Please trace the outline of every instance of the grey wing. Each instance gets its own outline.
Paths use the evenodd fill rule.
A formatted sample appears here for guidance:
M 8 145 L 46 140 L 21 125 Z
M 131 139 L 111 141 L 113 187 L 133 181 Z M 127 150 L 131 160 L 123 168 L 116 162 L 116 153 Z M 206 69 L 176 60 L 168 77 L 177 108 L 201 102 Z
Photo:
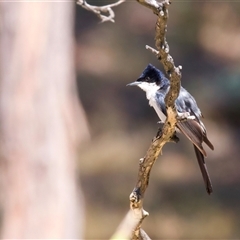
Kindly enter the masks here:
M 213 191 L 211 181 L 207 169 L 204 158 L 207 155 L 202 145 L 204 141 L 213 151 L 213 144 L 208 140 L 205 127 L 203 123 L 202 123 L 200 119 L 202 115 L 200 109 L 199 109 L 195 100 L 190 93 L 188 93 L 185 89 L 181 87 L 179 96 L 176 100 L 175 104 L 176 106 L 176 110 L 180 113 L 184 113 L 188 112 L 190 116 L 194 116 L 194 119 L 189 119 L 185 121 L 179 121 L 176 126 L 189 140 L 193 143 L 195 152 L 198 162 L 204 181 L 206 189 L 209 195 Z M 164 98 L 168 89 L 160 89 L 156 96 L 158 105 L 162 112 L 167 115 Z
M 192 117 L 193 115 L 194 119 L 191 119 L 177 123 L 177 126 L 182 133 L 197 147 L 204 156 L 206 156 L 206 152 L 203 148 L 202 143 L 204 142 L 213 150 L 214 148 L 212 144 L 207 137 L 206 130 L 204 125 L 200 119 L 202 115 L 200 109 L 199 109 L 195 100 L 190 93 L 189 93 L 183 88 L 182 87 L 178 98 L 176 101 L 176 108 L 179 113 L 188 112 Z
M 166 92 L 165 90 L 161 90 L 157 92 L 156 95 L 156 100 L 157 100 L 156 102 L 158 106 L 161 110 L 164 115 L 167 116 L 165 101 Z
M 181 113 L 186 112 L 190 112 L 188 113 L 195 116 L 196 115 L 198 120 L 202 115 L 200 110 L 197 106 L 197 104 L 195 100 L 190 93 L 188 93 L 182 86 L 180 92 L 180 93 L 177 99 L 176 100 L 176 107 L 177 111 Z M 156 96 L 157 101 L 156 101 L 158 105 L 161 109 L 164 114 L 167 115 L 165 103 L 165 97 L 167 93 L 169 88 L 169 84 L 167 85 L 157 91 Z
M 176 101 L 176 107 L 178 112 L 187 112 L 195 119 L 191 119 L 177 123 L 177 126 L 182 133 L 193 143 L 195 152 L 205 185 L 207 193 L 210 194 L 212 193 L 212 186 L 205 162 L 204 157 L 206 153 L 202 145 L 203 141 L 213 150 L 214 148 L 211 142 L 207 139 L 206 129 L 204 125 L 200 119 L 202 115 L 200 110 L 197 105 L 195 100 L 186 90 L 182 88 L 179 97 Z
M 186 91 L 183 87 L 181 87 L 179 96 L 176 100 L 176 107 L 177 111 L 181 113 L 187 112 L 191 115 L 189 116 L 193 116 L 196 118 L 193 120 L 189 119 L 189 120 L 177 123 L 177 127 L 202 153 L 206 157 L 206 153 L 204 149 L 203 150 L 202 142 L 205 142 L 212 150 L 214 149 L 212 144 L 208 139 L 206 134 L 206 130 L 204 125 L 201 121 L 200 119 L 202 115 L 200 109 L 199 109 L 195 100 L 190 93 Z M 165 98 L 166 94 L 168 91 L 168 85 L 166 85 L 166 86 L 158 91 L 156 95 L 158 107 L 159 107 L 165 116 L 167 115 L 165 103 Z
M 178 122 L 177 124 L 177 128 L 193 143 L 201 152 L 205 157 L 206 155 L 206 153 L 202 145 L 203 141 L 203 133 L 202 129 L 197 121 L 193 120 L 186 120 L 188 121 Z

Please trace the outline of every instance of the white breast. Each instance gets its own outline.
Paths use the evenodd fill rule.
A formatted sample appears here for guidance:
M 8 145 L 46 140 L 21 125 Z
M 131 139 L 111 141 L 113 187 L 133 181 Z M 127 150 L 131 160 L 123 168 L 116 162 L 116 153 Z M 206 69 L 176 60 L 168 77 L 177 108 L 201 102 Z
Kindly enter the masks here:
M 149 101 L 149 105 L 152 107 L 153 107 L 161 121 L 164 122 L 165 122 L 166 117 L 162 112 L 160 108 L 158 106 L 156 102 L 156 93 L 159 89 L 159 85 L 158 87 L 155 83 L 151 83 L 143 82 L 137 86 L 141 87 L 140 88 L 146 92 L 146 96 Z

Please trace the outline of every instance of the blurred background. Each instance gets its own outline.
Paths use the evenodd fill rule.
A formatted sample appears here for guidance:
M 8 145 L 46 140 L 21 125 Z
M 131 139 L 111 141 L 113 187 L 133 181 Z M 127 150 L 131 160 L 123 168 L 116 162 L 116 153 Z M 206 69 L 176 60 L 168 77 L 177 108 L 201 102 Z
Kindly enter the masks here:
M 158 128 L 158 118 L 154 110 L 148 106 L 145 93 L 137 88 L 127 88 L 126 84 L 135 81 L 149 62 L 163 70 L 153 54 L 145 49 L 145 44 L 154 47 L 156 15 L 133 0 L 129 0 L 114 9 L 116 15 L 114 24 L 110 22 L 100 24 L 100 20 L 91 12 L 86 11 L 72 1 L 59 2 L 0 2 L 0 150 L 1 192 L 0 221 L 2 238 L 55 238 L 108 239 L 114 232 L 129 209 L 129 196 L 136 183 L 139 159 L 144 156 Z M 155 164 L 151 173 L 150 183 L 144 199 L 144 209 L 151 214 L 143 223 L 143 227 L 152 239 L 233 239 L 240 236 L 240 188 L 240 163 L 239 159 L 240 127 L 240 110 L 239 106 L 240 96 L 240 30 L 240 3 L 231 1 L 173 1 L 169 9 L 167 40 L 176 66 L 182 65 L 182 84 L 195 98 L 202 111 L 209 138 L 215 147 L 215 151 L 206 148 L 208 155 L 206 161 L 213 185 L 214 193 L 210 196 L 206 193 L 202 177 L 194 153 L 192 145 L 182 135 L 178 144 L 170 143 L 164 146 L 163 153 Z M 89 1 L 91 5 L 105 5 L 115 1 Z
M 182 65 L 182 84 L 195 97 L 204 116 L 203 121 L 207 128 L 209 137 L 216 148 L 213 152 L 206 147 L 208 158 L 206 159 L 214 190 L 210 197 L 205 191 L 203 180 L 191 144 L 181 135 L 179 144 L 167 144 L 152 171 L 149 187 L 145 196 L 144 207 L 151 215 L 143 223 L 144 230 L 154 239 L 232 239 L 240 236 L 240 188 L 239 134 L 240 112 L 239 104 L 240 98 L 240 29 L 239 2 L 183 1 L 173 1 L 169 9 L 169 16 L 167 38 L 176 66 Z M 86 113 L 91 134 L 91 142 L 80 149 L 79 162 L 81 180 L 86 202 L 86 239 L 107 239 L 114 231 L 129 208 L 128 197 L 136 182 L 139 159 L 144 156 L 158 128 L 158 118 L 153 109 L 149 107 L 144 92 L 137 88 L 127 88 L 126 84 L 136 80 L 147 64 L 151 63 L 157 67 L 163 69 L 153 54 L 144 49 L 146 44 L 154 47 L 155 26 L 156 16 L 135 1 L 128 1 L 114 9 L 116 14 L 115 24 L 109 23 L 99 24 L 99 19 L 93 14 L 77 6 L 75 26 L 76 42 L 76 65 L 79 96 Z M 99 1 L 88 1 L 94 5 L 99 5 Z M 105 1 L 101 4 L 110 3 Z

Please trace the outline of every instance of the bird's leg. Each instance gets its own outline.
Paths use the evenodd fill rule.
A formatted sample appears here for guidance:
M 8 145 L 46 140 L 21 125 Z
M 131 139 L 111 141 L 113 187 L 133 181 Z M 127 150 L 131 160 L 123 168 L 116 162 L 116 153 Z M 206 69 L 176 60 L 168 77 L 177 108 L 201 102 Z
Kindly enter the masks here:
M 162 130 L 164 123 L 162 120 L 161 120 L 156 123 L 160 125 L 159 126 L 156 136 L 156 138 L 160 137 L 162 133 Z
M 164 122 L 161 120 L 156 123 L 159 124 L 159 128 L 163 128 Z
M 162 130 L 164 123 L 164 122 L 160 120 L 161 121 L 156 122 L 160 125 L 157 133 L 157 136 L 155 137 L 157 137 L 161 136 Z M 170 140 L 170 142 L 177 143 L 180 139 L 177 137 L 176 132 L 177 131 L 175 131 Z

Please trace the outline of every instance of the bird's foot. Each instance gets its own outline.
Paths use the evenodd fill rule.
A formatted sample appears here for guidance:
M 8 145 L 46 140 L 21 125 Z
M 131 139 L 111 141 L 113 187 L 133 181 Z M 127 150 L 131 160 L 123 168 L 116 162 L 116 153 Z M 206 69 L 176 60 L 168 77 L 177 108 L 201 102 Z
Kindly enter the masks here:
M 188 112 L 182 112 L 184 113 L 177 112 L 178 116 L 177 117 L 177 121 L 182 122 L 182 121 L 193 120 L 195 119 L 195 116 L 190 115 L 190 113 Z
M 159 128 L 162 128 L 164 124 L 164 122 L 160 120 L 161 121 L 159 121 L 156 123 L 160 125 Z
M 177 131 L 175 131 L 170 140 L 170 142 L 177 143 L 178 143 L 180 139 L 177 137 L 176 132 Z
M 158 138 L 162 135 L 162 131 L 163 125 L 159 127 L 156 135 L 156 138 Z
M 164 122 L 160 120 L 160 121 L 157 122 L 157 124 L 159 124 L 158 132 L 157 133 L 156 137 L 160 137 L 161 136 L 164 123 Z
M 160 121 L 156 123 L 160 124 L 160 126 L 156 135 L 156 138 L 160 137 L 162 134 L 162 130 L 164 123 L 165 122 Z M 171 135 L 170 142 L 177 143 L 178 143 L 180 139 L 177 137 L 176 132 L 176 130 L 172 136 Z

